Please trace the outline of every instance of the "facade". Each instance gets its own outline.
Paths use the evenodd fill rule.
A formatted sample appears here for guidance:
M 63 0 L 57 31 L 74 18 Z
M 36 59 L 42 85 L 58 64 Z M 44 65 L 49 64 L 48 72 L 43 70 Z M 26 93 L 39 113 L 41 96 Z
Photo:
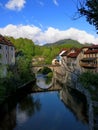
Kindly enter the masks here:
M 84 68 L 85 68 L 85 71 L 87 69 L 92 70 L 96 72 L 98 72 L 98 45 L 93 45 L 89 47 L 88 48 L 84 53 L 83 57 L 80 61 L 80 66 Z
M 59 65 L 59 61 L 57 59 L 53 59 L 52 61 L 52 65 Z
M 67 64 L 71 69 L 75 69 L 77 65 L 77 57 L 80 51 L 80 50 L 76 48 L 73 48 L 68 52 L 67 57 Z
M 79 72 L 79 73 L 84 72 L 89 70 L 90 71 L 94 72 L 98 72 L 98 45 L 91 45 L 93 46 L 89 46 L 80 48 L 62 49 L 60 52 L 56 58 L 56 60 L 55 58 L 52 62 L 52 64 L 57 64 L 58 62 L 61 66 L 66 68 L 67 70 Z
M 14 65 L 15 63 L 15 49 L 12 43 L 4 37 L 1 35 L 0 36 L 0 75 L 1 77 L 5 77 L 7 73 L 7 65 Z
M 91 70 L 91 68 L 94 72 L 94 69 L 96 73 L 97 72 L 98 64 L 98 45 L 93 45 L 91 46 L 79 48 L 74 48 L 63 50 L 59 53 L 59 55 L 61 58 L 61 65 L 63 65 L 68 69 L 71 71 L 76 71 L 82 73 L 80 72 L 84 72 L 89 69 Z
M 15 49 L 12 43 L 4 37 L 1 35 L 0 36 L 0 64 L 5 65 L 14 65 L 15 63 Z
M 66 60 L 66 54 L 67 56 L 68 49 L 62 49 L 59 53 L 57 57 L 56 58 L 56 59 L 61 66 L 62 64 L 62 58 L 66 63 L 67 58 Z

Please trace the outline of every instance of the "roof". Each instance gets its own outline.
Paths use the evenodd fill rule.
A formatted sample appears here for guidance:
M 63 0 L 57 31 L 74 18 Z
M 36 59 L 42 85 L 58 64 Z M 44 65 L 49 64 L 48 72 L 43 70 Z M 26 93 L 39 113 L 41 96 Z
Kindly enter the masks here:
M 98 45 L 91 45 L 93 46 L 89 46 L 88 50 L 85 51 L 84 54 L 93 54 L 98 53 Z
M 91 46 L 83 46 L 81 49 L 89 48 Z
M 69 53 L 71 54 L 67 55 L 67 57 L 74 58 L 75 58 L 79 55 L 76 53 Z
M 78 47 L 75 51 L 75 52 L 70 53 L 66 56 L 69 58 L 76 58 L 79 54 L 81 50 L 82 49 L 78 49 Z
M 67 49 L 62 49 L 59 54 L 61 56 L 62 56 L 66 55 L 67 51 Z
M 96 60 L 96 58 L 92 58 L 94 57 L 90 58 L 84 58 L 80 60 L 83 62 L 87 62 L 87 61 L 91 62 Z
M 98 49 L 98 45 L 93 45 L 88 48 L 97 49 Z
M 11 46 L 13 46 L 13 45 L 9 40 L 4 37 L 5 36 L 0 35 L 0 44 Z
M 83 53 L 86 54 L 93 54 L 98 53 L 98 49 L 93 49 L 95 50 L 88 50 L 85 52 Z

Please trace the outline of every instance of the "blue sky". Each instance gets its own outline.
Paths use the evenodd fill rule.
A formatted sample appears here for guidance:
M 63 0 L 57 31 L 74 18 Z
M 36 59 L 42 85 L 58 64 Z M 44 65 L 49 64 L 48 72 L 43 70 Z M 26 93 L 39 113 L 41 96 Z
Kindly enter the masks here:
M 75 20 L 72 20 L 72 19 L 74 15 L 77 11 L 76 6 L 77 0 L 18 0 L 0 0 L 0 33 L 3 35 L 12 36 L 16 38 L 17 38 L 21 37 L 26 38 L 24 37 L 32 39 L 36 44 L 40 44 L 41 45 L 47 43 L 47 42 L 50 43 L 57 41 L 61 39 L 65 39 L 70 38 L 76 40 L 77 40 L 82 43 L 88 42 L 89 43 L 93 43 L 97 44 L 98 42 L 98 36 L 97 36 L 95 28 L 87 23 L 85 17 Z

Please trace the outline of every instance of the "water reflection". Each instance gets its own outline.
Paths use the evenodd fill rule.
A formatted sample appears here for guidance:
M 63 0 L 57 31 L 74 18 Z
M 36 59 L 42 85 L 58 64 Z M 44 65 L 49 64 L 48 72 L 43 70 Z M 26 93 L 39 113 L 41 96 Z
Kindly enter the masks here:
M 31 129 L 38 130 L 62 130 L 68 129 L 66 130 L 74 130 L 72 129 L 79 130 L 88 130 L 88 126 L 87 125 L 82 123 L 80 120 L 76 119 L 76 114 L 77 113 L 73 114 L 74 113 L 73 109 L 71 112 L 70 110 L 72 106 L 70 108 L 65 106 L 60 100 L 60 98 L 58 94 L 58 92 L 48 92 L 44 93 L 41 93 L 31 94 L 32 100 L 36 101 L 40 99 L 40 105 L 41 103 L 40 111 L 36 111 L 30 115 L 28 113 L 27 107 L 23 107 L 21 110 L 21 107 L 17 107 L 17 124 L 14 130 L 28 130 L 26 129 L 33 130 Z M 78 111 L 80 112 L 82 108 L 78 107 L 79 110 Z M 73 101 L 73 105 L 75 106 L 76 102 Z M 22 118 L 18 118 L 21 117 L 22 115 Z M 76 109 L 75 112 L 77 111 Z M 65 96 L 67 96 L 66 94 Z M 79 105 L 79 102 L 78 103 Z
M 66 87 L 66 89 L 62 89 L 60 92 L 60 96 L 66 107 L 68 107 L 69 110 L 71 110 L 71 112 L 75 115 L 76 119 L 81 121 L 86 124 L 88 123 L 87 108 L 87 104 L 86 97 L 84 95 L 77 91 L 71 88 Z
M 30 96 L 32 95 L 29 95 L 25 97 L 18 105 L 18 109 L 23 112 L 25 111 L 28 116 L 30 116 L 35 113 L 36 109 L 38 111 L 40 111 L 41 106 L 40 101 L 40 99 L 35 100 Z
M 27 95 L 23 96 L 20 100 L 19 95 L 10 99 L 5 103 L 3 108 L 1 109 L 0 110 L 0 130 L 34 130 L 32 129 L 37 130 L 88 130 L 88 126 L 87 107 L 87 103 L 84 95 L 83 95 L 77 91 L 66 86 L 63 85 L 66 85 L 55 81 L 54 83 L 53 81 L 47 86 L 54 84 L 57 86 L 62 85 L 62 89 L 59 93 L 59 91 L 38 93 L 27 93 Z M 44 79 L 46 78 L 41 76 L 40 74 L 38 77 L 39 80 L 40 78 L 40 82 L 43 83 L 43 77 Z M 46 88 L 46 84 L 38 84 L 43 86 L 40 87 Z M 22 92 L 21 95 L 23 94 Z
M 46 76 L 48 75 L 38 74 L 37 73 L 36 80 L 37 78 L 36 85 L 41 88 L 46 89 L 52 86 L 53 82 L 52 81 L 52 76 L 51 78 L 49 77 Z
M 20 98 L 19 99 L 20 101 L 18 103 L 18 98 L 16 97 L 13 97 L 13 100 L 12 98 L 8 100 L 0 110 L 0 130 L 15 130 L 13 129 L 17 126 L 17 122 L 19 124 L 23 124 L 25 122 L 38 111 L 40 111 L 41 107 L 40 99 L 37 98 L 36 100 L 30 95 L 25 96 L 23 99 L 20 100 Z M 17 98 L 17 101 L 16 99 Z
M 16 125 L 16 110 L 14 107 L 14 109 L 8 112 L 7 110 L 6 114 L 5 112 L 3 117 L 0 116 L 0 130 L 13 130 Z M 1 114 L 1 113 L 0 112 L 0 114 Z

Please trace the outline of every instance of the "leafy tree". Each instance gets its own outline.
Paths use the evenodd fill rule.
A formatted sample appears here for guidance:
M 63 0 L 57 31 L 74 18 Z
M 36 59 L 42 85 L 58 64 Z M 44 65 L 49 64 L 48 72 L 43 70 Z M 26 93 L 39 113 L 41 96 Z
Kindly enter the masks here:
M 95 26 L 96 30 L 98 30 L 98 0 L 79 0 L 78 6 L 78 10 L 81 16 L 86 16 L 87 21 L 91 24 Z
M 82 86 L 89 87 L 91 85 L 97 86 L 96 87 L 97 89 L 98 83 L 98 73 L 94 73 L 87 71 L 89 72 L 86 72 L 82 73 L 79 77 L 79 81 L 84 85 Z

